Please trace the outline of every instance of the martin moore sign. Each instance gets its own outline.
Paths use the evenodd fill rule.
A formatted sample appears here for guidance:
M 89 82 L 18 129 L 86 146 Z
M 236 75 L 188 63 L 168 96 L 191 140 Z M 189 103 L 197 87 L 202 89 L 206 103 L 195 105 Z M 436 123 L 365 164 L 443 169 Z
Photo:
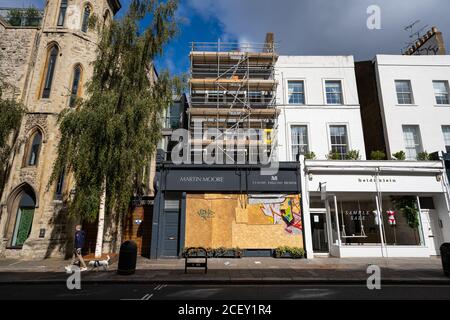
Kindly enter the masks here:
M 298 170 L 293 164 L 292 166 L 279 169 L 277 173 L 271 176 L 261 175 L 259 167 L 231 166 L 226 167 L 206 166 L 195 166 L 188 168 L 184 168 L 177 166 L 165 167 L 161 173 L 160 178 L 162 180 L 160 185 L 165 190 L 172 191 L 225 192 L 279 192 L 300 193 L 300 178 Z

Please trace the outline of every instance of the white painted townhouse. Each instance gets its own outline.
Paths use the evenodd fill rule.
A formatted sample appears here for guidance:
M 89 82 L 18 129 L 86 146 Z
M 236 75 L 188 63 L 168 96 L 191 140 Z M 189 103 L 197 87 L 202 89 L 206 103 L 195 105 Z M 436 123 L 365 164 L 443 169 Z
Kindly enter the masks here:
M 299 154 L 314 153 L 317 159 L 326 160 L 330 152 L 339 154 L 343 159 L 349 151 L 354 150 L 359 151 L 361 159 L 366 158 L 355 73 L 353 56 L 280 56 L 276 65 L 276 76 L 278 81 L 277 98 L 277 105 L 281 112 L 278 121 L 278 151 L 280 161 L 296 161 Z

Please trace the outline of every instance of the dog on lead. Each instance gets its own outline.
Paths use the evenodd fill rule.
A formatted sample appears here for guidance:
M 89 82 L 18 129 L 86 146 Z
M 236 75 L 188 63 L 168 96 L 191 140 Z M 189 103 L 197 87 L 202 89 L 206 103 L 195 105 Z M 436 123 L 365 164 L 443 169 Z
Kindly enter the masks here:
M 110 256 L 108 255 L 106 259 L 107 260 L 91 260 L 89 263 L 90 268 L 91 266 L 91 271 L 95 270 L 98 271 L 101 266 L 105 272 L 106 271 L 107 271 L 109 266 Z

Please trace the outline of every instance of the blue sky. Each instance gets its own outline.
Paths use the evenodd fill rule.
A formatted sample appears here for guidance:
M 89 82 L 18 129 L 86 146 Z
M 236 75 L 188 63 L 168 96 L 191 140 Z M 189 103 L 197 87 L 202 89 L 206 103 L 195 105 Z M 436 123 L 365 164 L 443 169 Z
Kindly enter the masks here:
M 408 32 L 404 31 L 404 27 L 417 20 L 422 20 L 417 25 L 418 29 L 426 25 L 431 26 L 436 25 L 443 33 L 447 48 L 450 49 L 450 20 L 447 15 L 450 10 L 450 1 L 445 0 L 286 0 L 180 0 L 180 6 L 177 15 L 180 21 L 180 35 L 167 46 L 163 57 L 158 58 L 156 62 L 158 70 L 169 69 L 172 74 L 188 72 L 189 62 L 188 55 L 190 42 L 195 41 L 204 42 L 217 40 L 247 42 L 263 42 L 266 32 L 273 32 L 279 47 L 279 54 L 298 55 L 354 55 L 356 60 L 372 59 L 376 54 L 400 54 L 401 50 L 410 40 Z M 381 30 L 370 30 L 366 27 L 367 7 L 374 4 L 381 8 Z M 39 7 L 43 6 L 44 0 L 0 0 L 0 6 L 25 6 L 32 4 Z M 130 0 L 121 0 L 124 12 Z

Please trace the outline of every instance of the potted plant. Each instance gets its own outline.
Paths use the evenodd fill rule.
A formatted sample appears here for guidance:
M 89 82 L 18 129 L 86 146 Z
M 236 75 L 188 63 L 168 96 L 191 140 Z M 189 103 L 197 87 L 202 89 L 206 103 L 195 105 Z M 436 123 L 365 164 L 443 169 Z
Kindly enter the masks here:
M 373 160 L 379 161 L 384 160 L 386 159 L 386 155 L 383 151 L 377 150 L 376 151 L 372 151 L 370 155 L 370 159 Z
M 393 160 L 401 161 L 405 161 L 406 159 L 406 155 L 404 151 L 400 151 L 398 152 L 393 154 L 392 157 L 393 155 Z
M 304 153 L 306 154 L 304 155 L 306 160 L 314 160 L 316 159 L 316 155 L 315 153 L 311 151 L 311 152 Z
M 416 158 L 419 161 L 430 161 L 430 155 L 428 154 L 429 153 L 425 151 L 423 152 L 418 153 L 418 154 Z
M 327 160 L 342 160 L 342 158 L 341 154 L 336 152 L 330 151 L 330 152 L 327 156 Z
M 356 161 L 361 159 L 360 153 L 359 150 L 351 150 L 349 151 L 348 151 L 345 157 L 346 160 L 354 160 Z

